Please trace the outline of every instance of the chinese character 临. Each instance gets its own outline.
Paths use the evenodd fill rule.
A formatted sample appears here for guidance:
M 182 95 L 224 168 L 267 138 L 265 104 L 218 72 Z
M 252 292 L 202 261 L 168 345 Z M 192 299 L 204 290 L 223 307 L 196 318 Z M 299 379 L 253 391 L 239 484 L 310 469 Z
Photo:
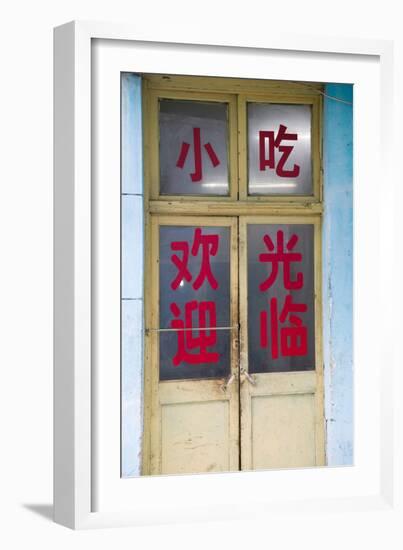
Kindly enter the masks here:
M 259 163 L 260 171 L 265 171 L 267 167 L 271 169 L 275 169 L 276 174 L 281 177 L 298 177 L 300 170 L 300 166 L 295 163 L 292 169 L 285 169 L 285 165 L 294 148 L 292 145 L 286 145 L 282 143 L 285 141 L 297 141 L 298 137 L 297 133 L 287 133 L 287 126 L 280 124 L 277 134 L 273 131 L 259 131 Z
M 287 295 L 285 299 L 284 305 L 279 315 L 278 308 L 278 300 L 275 296 L 269 301 L 270 309 L 270 341 L 271 355 L 272 359 L 276 359 L 280 356 L 306 356 L 308 351 L 307 344 L 307 327 L 303 325 L 302 319 L 294 313 L 301 313 L 307 311 L 307 304 L 302 304 L 293 303 L 291 295 Z M 260 314 L 260 343 L 262 348 L 269 348 L 269 341 L 268 312 L 263 310 Z M 287 320 L 288 316 L 288 325 L 283 326 Z
M 177 329 L 177 350 L 172 362 L 176 367 L 183 362 L 191 364 L 214 363 L 219 362 L 220 353 L 209 351 L 208 348 L 216 344 L 217 337 L 216 330 L 211 330 L 216 328 L 216 307 L 214 302 L 210 301 L 201 301 L 193 300 L 186 303 L 184 307 L 184 320 L 179 318 L 182 313 L 180 307 L 175 303 L 171 303 L 170 308 L 172 313 L 175 318 L 171 321 L 171 328 Z M 194 314 L 196 317 L 195 328 L 193 329 L 194 325 L 193 320 Z M 194 332 L 198 332 L 198 336 L 194 336 Z
M 193 131 L 194 166 L 194 172 L 190 174 L 192 182 L 200 182 L 202 179 L 202 159 L 201 136 L 201 128 L 195 127 Z M 190 144 L 186 142 L 182 142 L 181 148 L 176 165 L 178 168 L 183 169 L 190 148 Z M 208 142 L 203 145 L 207 153 L 214 168 L 220 164 L 220 161 L 211 144 Z

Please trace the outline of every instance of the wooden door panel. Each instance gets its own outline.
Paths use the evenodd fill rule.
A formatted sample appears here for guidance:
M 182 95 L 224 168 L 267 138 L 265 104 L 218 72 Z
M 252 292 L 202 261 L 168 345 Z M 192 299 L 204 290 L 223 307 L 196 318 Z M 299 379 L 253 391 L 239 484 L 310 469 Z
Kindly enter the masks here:
M 314 394 L 291 394 L 284 395 L 255 396 L 251 398 L 252 436 L 252 469 L 283 468 L 311 466 L 316 465 L 315 438 L 315 413 Z
M 175 473 L 179 474 L 188 473 L 227 471 L 231 469 L 229 446 L 229 400 L 211 401 L 163 405 L 161 409 L 162 465 L 161 474 Z
M 149 436 L 150 446 L 149 460 L 144 464 L 144 473 L 157 474 L 177 474 L 232 471 L 239 469 L 239 393 L 238 370 L 239 357 L 238 348 L 238 271 L 237 220 L 233 218 L 185 218 L 177 219 L 155 216 L 152 220 L 152 248 L 151 252 L 152 294 L 148 309 L 150 323 L 148 355 L 150 362 L 148 383 L 151 389 L 150 406 L 146 411 L 146 430 Z M 172 359 L 178 356 L 179 345 L 189 345 L 188 335 L 191 335 L 189 359 L 194 352 L 201 331 L 194 325 L 180 329 L 176 328 L 169 316 L 165 315 L 165 323 L 161 328 L 159 315 L 161 306 L 160 281 L 161 277 L 161 291 L 169 293 L 169 300 L 179 304 L 183 314 L 185 303 L 178 300 L 175 293 L 179 294 L 181 287 L 177 284 L 178 291 L 172 289 L 171 281 L 176 272 L 167 271 L 169 243 L 165 237 L 165 262 L 163 270 L 160 263 L 160 235 L 167 232 L 159 232 L 161 227 L 181 226 L 186 228 L 185 234 L 203 231 L 207 234 L 229 231 L 229 239 L 223 240 L 226 244 L 226 252 L 217 265 L 211 265 L 211 277 L 221 272 L 228 281 L 223 291 L 229 298 L 225 305 L 228 309 L 228 315 L 223 315 L 223 311 L 217 311 L 217 326 L 208 324 L 208 334 L 217 333 L 216 346 L 209 341 L 205 348 L 203 357 L 214 353 L 219 356 L 214 370 L 200 361 L 195 362 L 184 360 L 180 365 Z M 206 292 L 198 300 L 220 301 L 219 289 L 212 289 L 207 282 Z M 192 280 L 187 280 L 186 300 L 196 304 L 196 298 L 192 293 Z M 160 347 L 168 330 L 172 336 L 170 346 Z M 227 338 L 225 353 L 218 353 L 221 349 L 217 343 Z M 195 278 L 194 265 L 189 267 L 191 276 Z M 192 256 L 196 255 L 198 250 L 189 246 Z M 162 377 L 160 368 L 163 361 L 165 370 Z M 178 246 L 171 253 L 181 254 Z M 218 245 L 217 257 L 221 253 Z M 225 384 L 230 377 L 231 383 Z
M 195 473 L 238 470 L 239 466 L 239 448 L 238 425 L 239 406 L 238 397 L 238 381 L 234 380 L 226 389 L 222 378 L 212 380 L 200 380 L 165 382 L 160 383 L 159 396 L 161 420 L 161 434 L 155 434 L 154 439 L 160 439 L 161 464 L 159 469 L 161 474 L 180 473 Z M 156 442 L 154 447 L 159 447 Z
M 318 218 L 310 217 L 303 220 L 296 218 L 264 217 L 240 218 L 240 310 L 241 332 L 241 373 L 240 399 L 241 421 L 241 469 L 245 470 L 254 469 L 287 468 L 316 466 L 325 464 L 324 444 L 323 381 L 321 350 L 320 271 L 320 222 Z M 248 274 L 247 263 L 248 255 L 247 228 L 248 224 L 278 228 L 278 224 L 289 224 L 297 223 L 312 224 L 314 230 L 306 233 L 314 238 L 314 257 L 310 257 L 314 265 L 314 304 L 311 300 L 311 310 L 310 318 L 316 321 L 309 327 L 315 334 L 308 335 L 315 344 L 307 354 L 306 364 L 310 370 L 291 370 L 280 372 L 264 372 L 262 365 L 267 365 L 267 369 L 276 369 L 276 362 L 272 360 L 263 363 L 262 353 L 258 354 L 253 346 L 260 345 L 257 338 L 252 347 L 253 357 L 258 357 L 261 362 L 258 369 L 251 361 L 248 322 L 248 287 Z M 269 300 L 278 295 L 276 288 L 270 288 Z M 271 275 L 269 266 L 263 277 Z M 266 343 L 265 353 L 271 349 Z M 280 357 L 278 363 L 284 367 Z M 298 303 L 298 294 L 294 299 Z M 305 367 L 304 361 L 300 366 Z

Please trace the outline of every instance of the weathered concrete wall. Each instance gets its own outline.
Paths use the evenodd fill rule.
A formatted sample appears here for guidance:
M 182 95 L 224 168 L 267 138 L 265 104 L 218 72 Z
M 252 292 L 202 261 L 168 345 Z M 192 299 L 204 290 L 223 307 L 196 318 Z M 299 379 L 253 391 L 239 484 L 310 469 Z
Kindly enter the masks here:
M 353 462 L 353 380 L 352 357 L 352 262 L 353 244 L 352 131 L 352 103 L 353 90 L 351 85 L 329 84 L 325 90 L 327 95 L 337 97 L 349 103 L 344 103 L 325 97 L 324 106 L 324 183 L 325 211 L 323 233 L 323 307 L 324 329 L 325 395 L 325 410 L 327 425 L 327 460 L 329 465 L 347 465 Z M 126 477 L 139 475 L 141 462 L 143 374 L 143 187 L 141 105 L 141 80 L 139 76 L 126 74 L 122 78 L 122 298 L 122 475 Z
M 324 103 L 324 194 L 325 210 L 323 232 L 323 298 L 325 385 L 325 411 L 327 426 L 327 461 L 330 466 L 353 464 L 353 327 L 352 323 L 353 269 L 353 123 L 353 86 L 345 84 L 327 84 L 324 92 L 348 103 L 344 103 L 325 96 Z
M 121 141 L 122 153 L 121 209 L 122 225 L 122 250 L 121 309 L 122 335 L 121 355 L 122 367 L 122 476 L 127 477 L 139 475 L 141 464 L 141 450 L 143 415 L 143 240 L 143 186 L 141 106 L 141 77 L 123 73 L 121 83 L 122 117 L 122 137 Z

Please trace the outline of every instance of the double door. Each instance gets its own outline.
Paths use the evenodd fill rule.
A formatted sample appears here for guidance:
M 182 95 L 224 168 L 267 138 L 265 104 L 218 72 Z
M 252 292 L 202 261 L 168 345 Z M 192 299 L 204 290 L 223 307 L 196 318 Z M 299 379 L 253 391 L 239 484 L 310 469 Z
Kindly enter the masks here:
M 312 466 L 324 464 L 323 376 L 321 355 L 320 244 L 320 218 L 315 216 L 292 217 L 242 216 L 177 217 L 156 215 L 151 217 L 148 263 L 146 318 L 146 353 L 143 462 L 143 474 L 179 474 Z

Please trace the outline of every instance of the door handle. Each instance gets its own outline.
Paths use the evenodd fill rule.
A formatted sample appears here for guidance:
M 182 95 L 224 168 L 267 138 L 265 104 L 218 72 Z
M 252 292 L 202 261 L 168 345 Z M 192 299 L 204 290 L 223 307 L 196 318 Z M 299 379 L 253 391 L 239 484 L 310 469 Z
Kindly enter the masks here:
M 231 373 L 220 387 L 223 392 L 225 393 L 228 387 L 234 382 L 235 378 L 236 378 L 235 373 Z
M 255 386 L 257 382 L 256 383 L 256 379 L 252 374 L 252 376 L 246 371 L 244 367 L 241 367 L 240 371 L 241 377 L 241 385 L 246 379 L 251 385 Z

